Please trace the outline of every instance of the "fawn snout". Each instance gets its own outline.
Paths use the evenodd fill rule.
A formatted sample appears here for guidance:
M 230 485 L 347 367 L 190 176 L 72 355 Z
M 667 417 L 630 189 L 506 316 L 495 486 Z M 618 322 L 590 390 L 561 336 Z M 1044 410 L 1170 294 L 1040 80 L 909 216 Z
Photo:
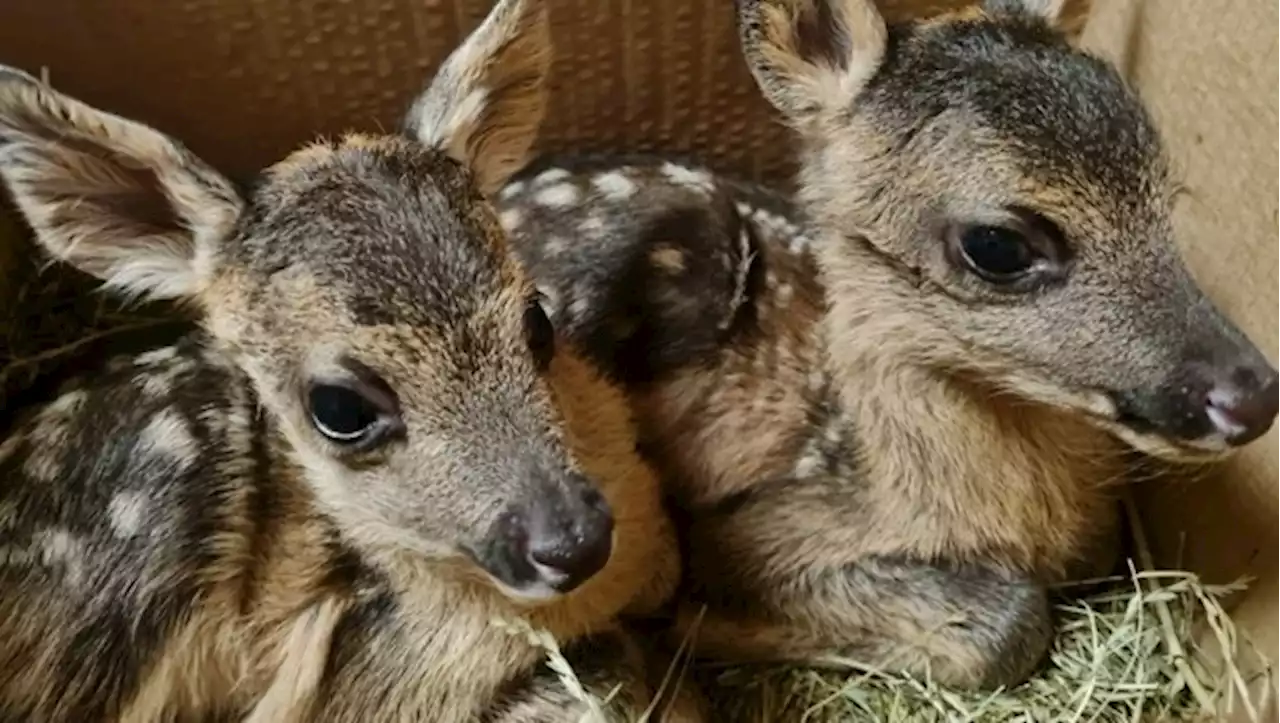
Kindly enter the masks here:
M 1277 416 L 1278 398 L 1277 371 L 1258 356 L 1259 358 L 1234 364 L 1209 368 L 1202 376 L 1203 381 L 1195 391 L 1197 406 L 1202 409 L 1212 428 L 1229 446 L 1242 446 L 1267 433 Z
M 558 483 L 540 484 L 531 499 L 514 505 L 498 522 L 481 557 L 481 563 L 513 597 L 530 600 L 548 599 L 574 590 L 604 568 L 612 554 L 614 521 L 608 502 L 590 481 L 581 475 L 570 474 Z
M 1241 447 L 1267 433 L 1280 413 L 1280 373 L 1250 343 L 1229 343 L 1219 338 L 1215 353 L 1189 353 L 1156 393 L 1136 393 L 1127 395 L 1120 404 L 1121 413 L 1140 426 L 1147 426 L 1170 438 L 1182 440 L 1198 448 L 1225 449 Z M 1204 343 L 1200 348 L 1214 348 Z
M 1143 263 L 1122 270 L 1098 288 L 1106 290 L 1078 313 L 1099 342 L 1089 353 L 1072 356 L 1075 370 L 1104 381 L 1096 387 L 1110 390 L 1117 434 L 1144 453 L 1176 462 L 1205 462 L 1225 456 L 1265 435 L 1275 422 L 1278 404 L 1278 372 L 1269 359 L 1200 287 L 1182 260 L 1168 249 L 1155 248 L 1132 254 Z

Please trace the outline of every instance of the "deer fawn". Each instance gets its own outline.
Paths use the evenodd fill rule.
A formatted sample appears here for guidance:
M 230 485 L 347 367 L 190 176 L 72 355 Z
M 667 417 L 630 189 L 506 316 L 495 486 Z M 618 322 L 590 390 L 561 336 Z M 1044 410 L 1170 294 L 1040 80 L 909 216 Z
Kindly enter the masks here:
M 1143 106 L 1113 67 L 1075 47 L 1083 3 L 1000 0 L 926 20 L 886 24 L 871 0 L 738 0 L 739 27 L 746 59 L 765 96 L 804 140 L 797 202 L 687 163 L 644 157 L 546 159 L 523 171 L 500 194 L 500 218 L 553 310 L 553 322 L 630 390 L 645 450 L 668 481 L 688 536 L 683 603 L 708 608 L 696 637 L 700 653 L 735 658 L 794 657 L 836 652 L 962 687 L 1018 682 L 1039 663 L 1052 634 L 1046 585 L 1106 563 L 1118 527 L 1113 486 L 1133 470 L 1133 449 L 1180 463 L 1217 458 L 1265 433 L 1277 413 L 1277 371 L 1198 289 L 1175 250 L 1170 217 L 1173 185 L 1159 136 Z
M 45 249 L 123 293 L 193 303 L 203 315 L 200 333 L 117 364 L 19 422 L 0 448 L 0 719 L 39 721 L 576 721 L 587 708 L 538 665 L 544 651 L 493 621 L 514 619 L 552 633 L 598 695 L 621 685 L 611 709 L 637 711 L 647 704 L 662 670 L 649 670 L 645 649 L 615 622 L 621 613 L 654 610 L 675 590 L 680 562 L 654 474 L 640 458 L 626 397 L 567 348 L 562 349 L 484 194 L 498 189 L 524 159 L 543 114 L 551 38 L 541 0 L 500 0 L 480 27 L 450 56 L 408 115 L 402 136 L 351 136 L 306 147 L 266 170 L 252 189 L 241 190 L 158 130 L 90 107 L 14 69 L 0 69 L 0 174 Z M 674 717 L 696 719 L 686 697 Z

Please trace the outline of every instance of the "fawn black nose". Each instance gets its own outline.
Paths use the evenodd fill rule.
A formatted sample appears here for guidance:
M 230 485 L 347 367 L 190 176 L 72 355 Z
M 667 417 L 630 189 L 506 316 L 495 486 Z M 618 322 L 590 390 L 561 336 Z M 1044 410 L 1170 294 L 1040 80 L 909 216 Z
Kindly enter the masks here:
M 1278 392 L 1277 371 L 1268 366 L 1257 369 L 1238 367 L 1214 381 L 1205 395 L 1204 406 L 1205 412 L 1214 430 L 1222 436 L 1229 445 L 1236 446 L 1245 445 L 1266 433 L 1272 425 L 1277 415 L 1278 407 Z
M 575 494 L 550 494 L 533 501 L 527 519 L 527 556 L 538 578 L 549 587 L 563 594 L 575 589 L 602 569 L 611 557 L 614 521 L 607 500 L 589 483 L 584 480 L 571 486 L 580 491 Z

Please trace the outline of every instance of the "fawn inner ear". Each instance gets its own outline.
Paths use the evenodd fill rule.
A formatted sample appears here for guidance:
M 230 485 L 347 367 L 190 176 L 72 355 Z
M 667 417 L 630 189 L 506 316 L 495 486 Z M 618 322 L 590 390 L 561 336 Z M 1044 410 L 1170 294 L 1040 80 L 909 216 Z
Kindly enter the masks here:
M 887 42 L 887 25 L 873 0 L 825 0 L 816 3 L 817 11 L 812 16 L 820 19 L 829 39 L 821 49 L 833 67 L 843 70 L 846 76 L 845 82 L 853 90 L 860 89 L 861 85 L 880 64 L 883 58 Z
M 544 0 L 499 0 L 484 20 L 442 64 L 434 79 L 412 106 L 403 124 L 407 133 L 424 144 L 438 148 L 472 170 L 483 192 L 494 193 L 525 161 L 546 110 L 545 80 L 551 65 L 551 40 Z
M 114 172 L 119 176 L 119 188 L 104 191 L 103 204 L 112 208 L 121 221 L 137 227 L 139 233 L 150 235 L 184 232 L 186 225 L 173 205 L 166 196 L 156 172 L 152 169 L 131 166 L 127 159 L 111 158 L 108 151 L 84 144 L 77 157 L 84 174 L 92 173 L 91 166 L 99 166 L 99 171 Z
M 229 233 L 239 214 L 242 201 L 230 182 L 189 153 L 182 145 L 152 128 L 96 109 L 56 91 L 25 74 L 0 72 L 0 175 L 41 244 L 51 254 L 129 294 L 155 298 L 171 298 L 195 294 L 206 280 L 217 240 Z
M 887 28 L 873 0 L 737 0 L 739 34 L 748 64 L 766 98 L 792 121 L 804 127 L 827 112 L 847 108 L 879 66 L 883 58 L 887 41 Z
M 837 69 L 846 69 L 853 51 L 847 29 L 840 26 L 829 2 L 820 1 L 813 4 L 812 11 L 802 14 L 796 19 L 795 28 L 796 43 L 798 54 L 805 60 L 811 63 Z

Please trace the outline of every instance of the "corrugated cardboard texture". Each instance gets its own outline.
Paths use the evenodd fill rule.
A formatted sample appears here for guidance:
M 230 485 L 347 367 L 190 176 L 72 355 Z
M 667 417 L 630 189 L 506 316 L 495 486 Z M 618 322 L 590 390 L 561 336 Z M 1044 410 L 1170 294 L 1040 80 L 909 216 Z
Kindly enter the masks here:
M 482 18 L 491 0 L 213 0 L 86 2 L 79 0 L 0 1 L 0 61 L 36 71 L 44 65 L 59 88 L 117 112 L 148 121 L 185 140 L 198 153 L 233 174 L 249 174 L 306 139 L 351 128 L 390 128 L 447 51 Z M 1155 108 L 1189 189 L 1180 207 L 1179 230 L 1196 274 L 1212 296 L 1276 359 L 1277 339 L 1277 12 L 1274 0 L 1098 0 L 1088 37 L 1094 46 L 1125 55 L 1129 72 Z M 778 179 L 789 172 L 790 138 L 757 94 L 737 51 L 731 0 L 551 0 L 558 47 L 552 109 L 544 133 L 544 148 L 688 150 L 727 170 Z M 1145 513 L 1169 564 L 1185 530 L 1185 563 L 1225 579 L 1246 571 L 1263 576 L 1238 613 L 1273 659 L 1276 653 L 1277 570 L 1277 436 L 1274 431 L 1220 476 L 1195 486 L 1151 488 L 1145 496 Z M 890 16 L 963 4 L 963 0 L 883 0 Z
M 229 173 L 250 174 L 317 134 L 393 126 L 443 57 L 483 18 L 493 0 L 212 0 L 88 2 L 81 0 L 0 1 L 0 61 L 35 72 L 44 66 L 59 89 L 155 125 L 183 139 L 193 150 Z M 545 148 L 694 150 L 716 164 L 745 174 L 786 175 L 790 142 L 755 89 L 738 53 L 731 0 L 551 0 L 555 39 L 560 50 L 556 64 L 552 107 L 544 130 Z M 963 0 L 882 0 L 888 14 L 919 13 L 964 4 Z
M 186 140 L 193 149 L 231 172 L 251 173 L 315 134 L 396 124 L 411 98 L 458 39 L 477 24 L 491 4 L 489 0 L 330 0 L 326 2 L 215 0 L 96 2 L 41 0 L 4 3 L 0 13 L 0 59 L 29 69 L 48 65 L 52 79 L 64 90 L 156 124 Z M 553 107 L 544 133 L 549 146 L 695 148 L 748 171 L 779 164 L 785 155 L 775 142 L 760 143 L 762 135 L 775 136 L 735 51 L 731 3 L 701 3 L 684 0 L 555 0 L 553 14 L 559 48 Z M 758 155 L 743 150 L 764 147 Z

